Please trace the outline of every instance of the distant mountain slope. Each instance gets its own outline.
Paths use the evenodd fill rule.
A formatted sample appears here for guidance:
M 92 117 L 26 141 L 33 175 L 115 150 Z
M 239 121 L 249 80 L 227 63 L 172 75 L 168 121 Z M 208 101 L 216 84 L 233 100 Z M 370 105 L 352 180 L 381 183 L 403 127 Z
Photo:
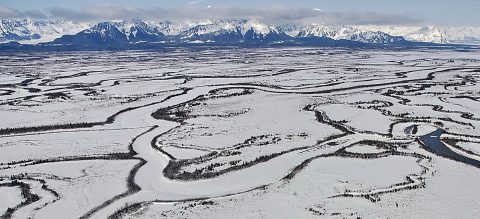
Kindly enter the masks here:
M 180 38 L 186 40 L 198 40 L 219 42 L 240 41 L 244 42 L 253 41 L 281 41 L 290 40 L 291 38 L 275 27 L 264 24 L 254 20 L 229 20 L 225 21 L 221 20 L 216 22 L 208 21 L 202 22 L 201 24 L 194 26 L 183 31 L 179 34 Z
M 472 44 L 480 44 L 480 27 L 442 27 L 438 26 L 416 27 L 388 26 L 377 26 L 369 25 L 367 26 L 359 26 L 358 28 L 365 30 L 374 31 L 380 31 L 391 35 L 398 36 L 402 36 L 406 39 L 411 41 L 420 42 L 447 43 Z
M 125 33 L 121 32 L 117 27 L 112 24 L 108 22 L 102 22 L 92 27 L 74 35 L 65 35 L 53 41 L 54 44 L 75 45 L 117 45 L 129 43 L 129 41 Z
M 349 27 L 337 28 L 315 27 L 302 27 L 290 26 L 287 32 L 285 26 L 278 27 L 269 25 L 253 20 L 225 20 L 213 21 L 207 20 L 196 24 L 184 25 L 177 25 L 174 23 L 148 23 L 137 20 L 132 21 L 112 22 L 103 22 L 98 24 L 93 27 L 74 35 L 66 35 L 54 41 L 53 44 L 76 45 L 98 45 L 103 46 L 125 44 L 156 42 L 160 43 L 177 44 L 187 43 L 194 44 L 205 43 L 223 45 L 252 44 L 296 44 L 315 43 L 314 40 L 325 43 L 333 43 L 325 39 L 340 40 L 345 40 L 369 44 L 386 44 L 401 43 L 406 41 L 401 37 L 395 37 L 381 32 L 363 31 Z M 161 31 L 168 32 L 165 34 Z M 180 26 L 184 28 L 176 28 Z
M 250 43 L 300 43 L 309 42 L 313 39 L 328 38 L 335 40 L 346 40 L 369 44 L 400 44 L 406 41 L 420 42 L 476 44 L 480 43 L 480 28 L 470 27 L 420 27 L 378 26 L 371 25 L 363 26 L 332 26 L 287 24 L 274 26 L 254 20 L 209 20 L 174 22 L 170 21 L 152 22 L 137 20 L 103 22 L 95 24 L 56 20 L 52 21 L 38 21 L 30 19 L 0 19 L 0 43 L 11 42 L 18 42 L 24 44 L 31 44 L 49 42 L 60 44 L 78 44 L 82 43 L 91 45 L 100 44 L 104 45 L 133 44 L 152 42 L 161 43 L 186 43 L 193 44 L 206 43 L 227 44 Z
M 297 37 L 307 37 L 312 36 L 323 37 L 327 37 L 338 40 L 342 39 L 349 40 L 366 43 L 379 44 L 400 43 L 406 40 L 400 36 L 392 36 L 383 32 L 377 31 L 364 30 L 348 26 L 336 27 L 314 26 L 310 26 L 312 27 L 307 27 L 300 30 Z
M 148 42 L 164 40 L 165 36 L 161 31 L 159 27 L 154 24 L 148 24 L 140 20 L 135 20 L 131 21 L 112 22 L 111 24 L 124 34 L 130 42 L 141 42 L 143 41 Z
M 38 20 L 34 20 L 26 18 L 24 19 L 0 19 L 0 42 L 21 42 L 27 44 L 32 44 L 51 41 L 64 35 L 77 33 L 90 27 L 90 25 L 86 23 L 81 23 L 69 21 L 55 20 L 46 21 Z

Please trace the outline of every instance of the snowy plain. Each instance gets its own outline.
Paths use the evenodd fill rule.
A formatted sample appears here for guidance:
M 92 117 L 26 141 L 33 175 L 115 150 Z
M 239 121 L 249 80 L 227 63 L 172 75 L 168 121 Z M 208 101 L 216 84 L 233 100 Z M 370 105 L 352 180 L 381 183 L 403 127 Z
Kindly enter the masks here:
M 0 217 L 9 218 L 316 218 L 475 218 L 480 212 L 480 164 L 480 85 L 480 51 L 464 51 L 419 49 L 411 50 L 370 50 L 331 48 L 236 48 L 232 49 L 173 49 L 167 52 L 142 51 L 34 53 L 0 54 L 0 192 L 5 197 L 0 200 Z

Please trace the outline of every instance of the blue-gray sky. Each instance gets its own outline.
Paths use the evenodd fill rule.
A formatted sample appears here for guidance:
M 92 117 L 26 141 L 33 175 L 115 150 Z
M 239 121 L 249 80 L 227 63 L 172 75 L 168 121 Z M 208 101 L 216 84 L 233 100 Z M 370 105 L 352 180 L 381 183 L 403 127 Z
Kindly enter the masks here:
M 0 17 L 13 17 L 17 16 L 38 17 L 60 17 L 68 19 L 87 20 L 118 19 L 142 18 L 147 19 L 165 19 L 202 18 L 240 17 L 254 17 L 275 20 L 299 20 L 311 22 L 347 24 L 352 23 L 357 24 L 438 24 L 464 26 L 480 26 L 480 0 L 275 0 L 143 0 L 11 0 L 0 0 Z

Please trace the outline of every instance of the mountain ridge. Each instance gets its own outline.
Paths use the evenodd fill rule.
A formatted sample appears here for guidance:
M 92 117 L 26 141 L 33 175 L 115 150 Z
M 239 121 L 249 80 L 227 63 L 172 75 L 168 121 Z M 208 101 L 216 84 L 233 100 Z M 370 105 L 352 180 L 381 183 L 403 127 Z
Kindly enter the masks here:
M 227 45 L 250 44 L 295 44 L 316 43 L 313 41 L 327 42 L 326 38 L 343 42 L 350 41 L 360 44 L 402 44 L 408 41 L 447 44 L 452 42 L 459 43 L 480 42 L 480 28 L 466 27 L 460 29 L 464 32 L 455 32 L 458 28 L 415 27 L 379 26 L 372 25 L 358 26 L 347 25 L 335 26 L 327 26 L 315 24 L 307 25 L 290 24 L 278 25 L 269 25 L 256 20 L 240 19 L 208 20 L 181 22 L 163 21 L 159 22 L 145 21 L 140 20 L 106 21 L 93 24 L 59 20 L 47 21 L 38 21 L 30 19 L 0 19 L 0 43 L 11 43 L 53 45 L 91 45 L 106 46 L 128 44 L 155 43 L 164 44 L 212 44 Z
M 335 40 L 348 40 L 361 43 L 374 44 L 384 44 L 401 43 L 406 41 L 403 37 L 393 36 L 381 32 L 361 31 L 353 28 L 331 29 L 339 34 L 336 35 L 326 34 L 314 28 L 308 28 L 297 29 L 298 33 L 295 35 L 288 34 L 280 27 L 269 25 L 253 20 L 231 20 L 205 21 L 199 24 L 191 26 L 180 31 L 175 35 L 166 35 L 162 32 L 162 28 L 166 28 L 170 29 L 170 27 L 161 27 L 146 23 L 140 20 L 134 20 L 129 22 L 125 21 L 115 22 L 101 22 L 86 30 L 74 35 L 65 35 L 53 41 L 54 44 L 86 44 L 90 45 L 95 44 L 99 45 L 104 44 L 108 45 L 145 42 L 180 43 L 213 43 L 228 44 L 251 43 L 287 43 L 303 42 L 302 38 L 307 38 L 312 39 L 325 37 Z

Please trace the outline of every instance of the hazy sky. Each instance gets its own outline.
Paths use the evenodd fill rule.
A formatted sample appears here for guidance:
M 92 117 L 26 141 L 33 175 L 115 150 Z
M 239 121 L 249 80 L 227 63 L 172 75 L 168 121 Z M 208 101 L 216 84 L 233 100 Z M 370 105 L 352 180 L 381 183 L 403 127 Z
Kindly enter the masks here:
M 0 0 L 0 17 L 59 17 L 78 20 L 126 19 L 134 18 L 147 19 L 178 19 L 201 18 L 243 17 L 247 18 L 251 17 L 282 21 L 290 20 L 322 23 L 357 24 L 435 24 L 480 26 L 480 0 L 289 0 L 221 0 L 89 0 Z

